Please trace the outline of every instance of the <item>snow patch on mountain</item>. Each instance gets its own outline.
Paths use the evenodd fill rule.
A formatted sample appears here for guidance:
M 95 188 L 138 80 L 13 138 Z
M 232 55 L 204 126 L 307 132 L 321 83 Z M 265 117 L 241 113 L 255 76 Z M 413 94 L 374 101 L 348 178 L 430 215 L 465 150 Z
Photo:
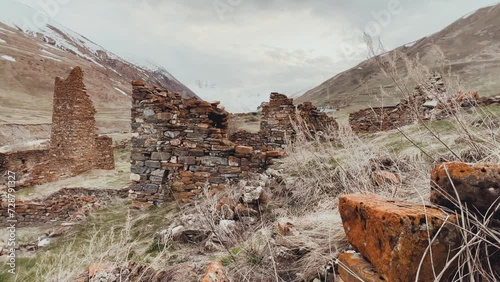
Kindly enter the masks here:
M 62 60 L 57 58 L 49 57 L 51 56 L 40 55 L 41 57 L 55 61 L 60 62 L 62 62 Z
M 124 91 L 116 87 L 115 86 L 115 91 L 116 89 L 119 93 L 123 94 L 123 95 L 128 97 L 128 94 Z
M 0 56 L 2 59 L 12 62 L 16 62 L 16 59 L 14 57 L 7 55 L 4 55 Z

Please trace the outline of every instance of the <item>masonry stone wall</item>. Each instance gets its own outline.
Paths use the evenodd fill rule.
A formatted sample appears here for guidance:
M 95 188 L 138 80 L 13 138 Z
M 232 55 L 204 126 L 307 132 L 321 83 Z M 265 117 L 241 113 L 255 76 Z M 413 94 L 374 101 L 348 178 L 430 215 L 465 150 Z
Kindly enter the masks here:
M 313 137 L 317 132 L 332 129 L 338 129 L 338 125 L 336 121 L 325 113 L 322 112 L 310 102 L 306 102 L 297 106 L 294 105 L 293 100 L 285 95 L 277 93 L 271 93 L 270 102 L 263 104 L 262 109 L 262 119 L 260 133 L 262 142 L 270 149 L 282 149 L 286 147 L 287 142 L 294 140 L 298 130 L 309 133 L 307 137 Z
M 500 96 L 494 97 L 480 97 L 477 92 L 465 93 L 458 93 L 453 97 L 446 97 L 447 91 L 445 87 L 443 79 L 440 75 L 433 75 L 426 84 L 419 85 L 415 88 L 411 96 L 406 99 L 402 99 L 399 104 L 395 106 L 368 108 L 350 114 L 349 121 L 354 132 L 369 133 L 390 130 L 414 123 L 423 122 L 431 120 L 440 120 L 448 118 L 453 111 L 460 107 L 465 108 L 476 106 L 482 106 L 494 104 L 500 104 Z
M 293 126 L 293 122 L 296 121 L 296 108 L 293 103 L 293 99 L 289 98 L 285 95 L 277 93 L 271 93 L 269 102 L 262 107 L 262 118 L 260 132 L 263 143 L 274 148 L 284 148 L 286 144 L 287 139 L 293 139 L 296 133 Z
M 250 173 L 262 172 L 274 159 L 284 154 L 275 150 L 284 146 L 287 136 L 295 134 L 291 120 L 296 118 L 297 111 L 292 100 L 281 94 L 275 93 L 271 94 L 271 102 L 266 106 L 260 134 L 239 131 L 228 137 L 228 120 L 230 116 L 218 102 L 210 103 L 195 98 L 187 99 L 163 89 L 146 87 L 142 81 L 134 81 L 133 86 L 133 103 L 131 112 L 133 136 L 132 140 L 131 169 L 131 197 L 139 202 L 163 203 L 174 200 L 185 202 L 203 192 L 203 188 L 216 189 L 223 189 L 225 184 L 247 178 Z M 315 122 L 316 126 L 327 119 L 311 105 L 306 105 L 301 112 L 313 114 L 308 120 Z
M 116 190 L 98 190 L 79 188 L 67 188 L 57 192 L 44 199 L 26 200 L 22 200 L 16 199 L 16 219 L 19 227 L 28 226 L 36 226 L 48 223 L 61 222 L 71 220 L 78 220 L 78 217 L 84 217 L 91 211 L 108 201 L 114 198 L 127 198 L 128 194 L 128 189 Z M 7 227 L 8 205 L 6 197 L 0 201 L 0 227 Z
M 112 138 L 105 136 L 99 136 L 95 138 L 96 145 L 96 149 L 97 153 L 95 161 L 95 168 L 107 170 L 111 170 L 115 168 L 114 154 L 113 147 L 113 142 Z
M 97 135 L 95 116 L 96 111 L 90 98 L 85 89 L 83 71 L 80 67 L 75 67 L 66 79 L 56 78 L 55 83 L 50 145 L 47 150 L 33 150 L 8 153 L 8 162 L 4 162 L 0 170 L 10 170 L 23 177 L 23 181 L 18 184 L 18 188 L 55 181 L 61 178 L 77 175 L 93 169 L 114 169 L 114 158 L 111 138 Z M 19 161 L 13 161 L 17 159 L 25 163 L 21 166 L 18 165 Z
M 258 151 L 251 147 L 238 145 L 228 139 L 227 131 L 229 114 L 218 103 L 209 103 L 195 98 L 183 99 L 179 94 L 171 93 L 166 90 L 146 87 L 143 82 L 133 82 L 132 130 L 135 134 L 132 140 L 132 176 L 131 197 L 140 202 L 151 202 L 162 203 L 166 201 L 176 200 L 184 202 L 201 193 L 206 186 L 212 189 L 221 189 L 228 182 L 237 180 L 245 177 L 251 172 L 259 172 L 266 166 L 267 156 L 265 152 Z
M 267 151 L 266 147 L 263 142 L 260 133 L 261 132 L 257 133 L 250 132 L 243 130 L 239 130 L 229 135 L 229 140 L 237 144 L 244 146 L 252 147 L 255 151 Z
M 17 184 L 22 186 L 26 182 L 30 183 L 30 169 L 36 165 L 48 159 L 49 153 L 49 149 L 36 149 L 38 150 L 18 151 L 4 153 L 0 153 L 0 175 L 7 175 L 8 171 L 16 172 Z M 0 186 L 6 185 L 5 181 L 7 180 L 7 177 L 0 177 Z

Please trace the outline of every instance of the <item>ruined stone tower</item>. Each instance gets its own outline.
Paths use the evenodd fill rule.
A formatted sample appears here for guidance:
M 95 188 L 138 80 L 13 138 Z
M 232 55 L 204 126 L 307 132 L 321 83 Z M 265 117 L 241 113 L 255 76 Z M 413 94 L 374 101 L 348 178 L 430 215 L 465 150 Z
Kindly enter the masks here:
M 78 174 L 93 168 L 96 161 L 97 154 L 96 139 L 97 137 L 95 115 L 96 111 L 90 98 L 85 90 L 85 86 L 83 82 L 83 70 L 79 67 L 75 67 L 71 72 L 68 79 L 56 78 L 55 85 L 53 108 L 51 140 L 51 155 L 57 155 L 59 161 L 67 165 L 63 169 L 68 171 L 71 174 Z

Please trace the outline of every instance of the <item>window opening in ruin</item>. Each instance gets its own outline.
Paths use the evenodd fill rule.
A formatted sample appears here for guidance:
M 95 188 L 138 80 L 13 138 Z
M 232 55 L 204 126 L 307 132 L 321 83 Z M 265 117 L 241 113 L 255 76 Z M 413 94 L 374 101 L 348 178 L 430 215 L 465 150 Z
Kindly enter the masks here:
M 209 112 L 208 117 L 211 121 L 211 126 L 215 128 L 224 129 L 226 128 L 225 124 L 226 118 L 226 116 L 215 113 L 210 113 Z

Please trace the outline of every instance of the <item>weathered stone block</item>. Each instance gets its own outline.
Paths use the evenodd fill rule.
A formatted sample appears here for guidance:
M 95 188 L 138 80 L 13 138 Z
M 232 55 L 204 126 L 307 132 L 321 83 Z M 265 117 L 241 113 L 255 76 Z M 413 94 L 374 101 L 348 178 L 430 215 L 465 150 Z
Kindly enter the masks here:
M 217 157 L 208 156 L 206 157 L 202 157 L 198 158 L 201 162 L 202 165 L 207 166 L 228 165 L 228 160 L 227 158 Z
M 155 115 L 155 111 L 151 109 L 145 109 L 143 115 L 144 113 L 144 117 L 147 118 L 153 117 Z
M 235 149 L 237 155 L 252 155 L 254 150 L 253 149 L 252 147 L 244 146 L 237 146 Z
M 207 272 L 203 279 L 202 278 L 201 282 L 228 282 L 230 281 L 227 277 L 224 271 L 222 264 L 219 262 L 212 262 L 208 267 Z
M 142 153 L 132 153 L 131 156 L 131 160 L 138 161 L 145 161 L 147 159 L 145 155 Z
M 141 180 L 141 176 L 138 174 L 131 174 L 130 176 L 130 180 L 132 181 L 139 182 Z
M 491 164 L 470 164 L 458 162 L 439 163 L 432 171 L 431 178 L 431 202 L 453 209 L 457 209 L 458 202 L 457 195 L 458 194 L 460 201 L 468 206 L 469 210 L 474 211 L 477 209 L 481 214 L 485 215 L 488 210 L 500 198 L 500 166 Z M 455 204 L 448 198 L 455 199 Z M 495 217 L 500 218 L 500 211 Z
M 131 167 L 131 172 L 135 174 L 144 174 L 148 169 L 147 167 L 134 165 L 134 166 Z
M 178 162 L 179 160 L 179 163 L 190 165 L 195 165 L 196 163 L 196 157 L 192 156 L 181 156 L 183 157 L 179 157 Z
M 418 281 L 434 281 L 433 269 L 438 273 L 442 270 L 446 263 L 447 258 L 453 255 L 460 243 L 460 235 L 458 230 L 455 226 L 458 220 L 455 216 L 447 214 L 440 210 L 420 205 L 384 199 L 373 195 L 346 195 L 339 198 L 339 209 L 343 222 L 345 232 L 350 243 L 365 257 L 370 261 L 378 272 L 388 281 L 415 281 L 420 261 L 424 258 Z M 427 249 L 431 240 L 432 260 Z
M 145 162 L 145 165 L 150 168 L 161 168 L 161 163 L 159 161 L 155 161 L 149 160 Z
M 157 193 L 159 188 L 159 186 L 155 184 L 148 184 L 144 185 L 144 191 L 151 193 Z

